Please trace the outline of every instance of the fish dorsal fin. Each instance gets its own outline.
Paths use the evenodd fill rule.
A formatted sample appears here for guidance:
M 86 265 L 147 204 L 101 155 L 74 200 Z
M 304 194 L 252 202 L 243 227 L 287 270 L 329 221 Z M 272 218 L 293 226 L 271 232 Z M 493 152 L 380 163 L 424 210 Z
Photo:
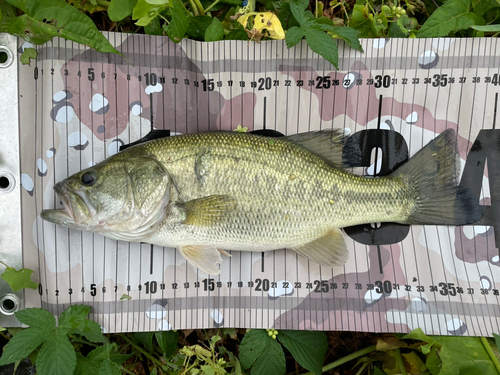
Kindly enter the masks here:
M 187 225 L 202 226 L 204 227 L 218 224 L 228 212 L 233 211 L 235 200 L 229 196 L 223 195 L 214 195 L 192 200 L 182 203 L 178 203 L 179 208 L 184 211 L 184 218 L 182 223 Z
M 343 129 L 326 129 L 328 130 L 323 130 L 304 133 L 288 136 L 285 139 L 303 147 L 309 151 L 321 157 L 335 168 L 342 169 L 346 168 L 342 164 L 342 153 L 345 140 Z
M 341 266 L 345 264 L 348 258 L 348 252 L 342 232 L 339 228 L 333 228 L 323 236 L 315 240 L 300 246 L 294 248 L 295 251 L 306 258 L 320 265 L 330 267 Z
M 221 254 L 228 255 L 225 251 L 218 250 L 216 247 L 210 246 L 194 245 L 190 245 L 179 248 L 179 252 L 194 266 L 210 275 L 215 275 L 220 274 L 220 270 L 217 264 L 222 262 Z

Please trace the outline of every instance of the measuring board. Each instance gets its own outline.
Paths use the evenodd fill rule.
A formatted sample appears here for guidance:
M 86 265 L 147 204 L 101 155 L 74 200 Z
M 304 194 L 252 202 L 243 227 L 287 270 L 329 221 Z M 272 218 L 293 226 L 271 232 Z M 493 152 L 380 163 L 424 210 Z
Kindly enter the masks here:
M 109 332 L 224 327 L 404 332 L 420 327 L 426 334 L 487 335 L 500 331 L 499 282 L 500 200 L 500 130 L 496 129 L 499 86 L 500 46 L 498 39 L 383 39 L 362 41 L 364 54 L 339 42 L 339 72 L 302 43 L 288 50 L 284 41 L 266 41 L 259 44 L 242 41 L 203 43 L 186 39 L 178 45 L 163 37 L 110 33 L 105 36 L 129 61 L 115 55 L 101 54 L 60 38 L 36 48 L 39 57 L 28 66 L 18 65 L 19 123 L 20 156 L 18 181 L 21 211 L 23 266 L 35 270 L 33 279 L 41 284 L 38 290 L 25 290 L 20 306 L 38 306 L 59 315 L 69 304 L 82 303 L 92 305 L 91 317 Z M 322 267 L 287 249 L 261 253 L 231 251 L 232 257 L 223 259 L 220 275 L 210 276 L 190 265 L 175 249 L 111 240 L 97 234 L 72 230 L 40 220 L 41 209 L 62 207 L 53 190 L 53 184 L 118 152 L 120 147 L 139 140 L 153 129 L 170 129 L 170 136 L 195 132 L 236 129 L 240 125 L 251 131 L 266 129 L 286 135 L 331 128 L 342 128 L 347 136 L 349 166 L 355 174 L 386 175 L 448 127 L 457 130 L 457 148 L 462 160 L 461 183 L 477 193 L 485 216 L 473 226 L 408 226 L 378 223 L 343 229 L 350 256 L 346 266 L 334 268 Z M 27 45 L 20 41 L 14 50 L 15 58 Z M 1 200 L 13 193 L 2 192 Z

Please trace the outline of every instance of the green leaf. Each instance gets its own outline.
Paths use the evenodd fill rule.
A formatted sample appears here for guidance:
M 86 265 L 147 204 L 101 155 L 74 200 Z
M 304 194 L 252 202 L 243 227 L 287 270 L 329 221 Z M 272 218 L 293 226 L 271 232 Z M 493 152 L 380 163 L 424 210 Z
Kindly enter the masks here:
M 147 3 L 146 0 L 138 0 L 132 12 L 132 19 L 137 20 L 136 25 L 141 26 L 145 26 L 149 24 L 152 20 L 158 16 L 160 12 L 166 9 L 166 5 L 155 5 Z
M 30 329 L 25 329 L 12 337 L 8 343 L 4 346 L 2 355 L 0 359 L 0 366 L 2 366 L 25 358 L 34 351 L 43 343 L 46 337 L 46 332 Z
M 61 37 L 93 48 L 100 52 L 110 52 L 120 54 L 98 30 L 93 21 L 87 16 L 74 7 L 61 0 L 8 0 L 9 3 L 21 9 L 25 14 L 21 16 L 10 18 L 0 23 L 0 32 L 6 32 L 20 37 L 34 44 L 42 44 L 50 40 L 55 36 Z
M 305 10 L 310 2 L 307 0 L 290 0 L 290 8 L 291 12 L 300 25 L 301 25 L 306 21 Z
M 30 65 L 31 59 L 36 59 L 37 55 L 37 51 L 33 48 L 26 48 L 22 54 L 20 58 L 21 63 L 24 65 Z M 28 281 L 31 282 L 31 280 Z M 35 284 L 37 283 L 32 283 Z
M 438 347 L 442 346 L 438 343 L 438 342 L 424 333 L 421 328 L 418 328 L 403 336 L 403 339 L 414 339 L 424 341 L 430 344 L 435 345 Z
M 189 24 L 186 33 L 189 37 L 200 40 L 205 41 L 205 32 L 212 22 L 212 18 L 208 16 L 197 16 L 189 18 Z M 245 31 L 245 39 L 248 39 Z
M 366 7 L 365 5 L 355 4 L 353 10 L 348 26 L 358 31 L 359 33 L 358 37 L 361 38 L 377 37 L 380 36 L 380 31 L 376 26 L 374 17 Z
M 435 339 L 443 346 L 438 354 L 442 361 L 443 365 L 439 375 L 465 374 L 492 374 L 496 373 L 496 369 L 481 341 L 475 337 L 455 337 L 439 336 Z
M 14 292 L 26 288 L 37 289 L 39 283 L 31 282 L 31 275 L 34 271 L 30 269 L 23 268 L 18 271 L 14 268 L 8 266 L 5 271 L 1 276 L 9 285 Z M 21 61 L 24 64 L 29 64 L 31 58 L 36 58 L 36 49 L 30 48 L 25 50 L 21 57 Z M 22 61 L 24 56 L 24 62 Z
M 41 349 L 36 362 L 37 374 L 42 375 L 73 375 L 76 365 L 76 353 L 67 336 L 62 330 L 56 329 L 51 335 L 47 337 Z
M 362 47 L 359 41 L 358 34 L 360 33 L 354 29 L 350 27 L 336 27 L 336 29 L 334 32 L 336 36 L 343 40 L 352 48 L 361 51 L 363 51 Z
M 290 48 L 294 46 L 300 42 L 305 35 L 305 30 L 301 27 L 293 26 L 295 27 L 291 27 L 285 34 L 286 38 L 286 44 L 288 48 Z
M 244 369 L 249 369 L 252 365 L 262 353 L 268 345 L 269 340 L 272 340 L 268 335 L 265 330 L 252 329 L 245 334 L 241 342 L 239 353 L 239 359 L 241 364 Z
M 137 0 L 112 0 L 108 8 L 108 13 L 110 20 L 115 22 L 123 20 L 126 17 L 132 14 L 132 12 L 137 3 Z
M 374 375 L 386 375 L 386 373 L 377 367 L 374 367 Z
M 120 300 L 131 300 L 132 298 L 132 297 L 126 294 L 122 294 L 122 297 L 121 295 Z
M 59 327 L 70 329 L 77 329 L 80 325 L 85 319 L 88 315 L 90 313 L 91 307 L 87 305 L 71 305 L 65 310 L 61 313 L 59 320 Z
M 238 29 L 232 30 L 227 34 L 225 39 L 228 40 L 248 40 L 248 35 L 246 32 L 243 27 L 239 27 Z
M 108 360 L 104 360 L 101 364 L 98 374 L 101 375 L 121 375 L 122 373 L 119 366 L 115 363 L 111 362 Z
M 157 17 L 153 19 L 148 25 L 144 26 L 144 30 L 147 35 L 162 35 L 162 28 L 160 22 L 160 17 Z
M 284 374 L 286 370 L 286 363 L 285 356 L 281 345 L 275 340 L 268 337 L 268 344 L 265 349 L 256 361 L 251 370 L 251 375 L 265 375 L 269 374 L 278 375 Z
M 426 366 L 431 373 L 433 375 L 438 375 L 440 371 L 442 366 L 442 362 L 439 357 L 437 353 L 437 348 L 433 347 L 427 356 L 426 362 Z
M 479 16 L 483 16 L 492 9 L 500 7 L 500 1 L 496 0 L 473 0 L 472 5 L 474 13 L 478 15 Z
M 322 367 L 328 346 L 326 334 L 324 332 L 312 331 L 294 331 L 280 330 L 277 337 L 282 344 L 290 351 L 294 358 L 301 366 L 318 375 L 322 375 Z
M 472 0 L 449 0 L 435 11 L 425 22 L 417 34 L 418 37 L 442 37 L 447 36 L 456 31 L 467 29 L 473 25 L 484 25 L 485 22 L 483 18 L 470 11 Z
M 309 29 L 305 35 L 307 43 L 312 50 L 323 57 L 338 69 L 338 49 L 336 41 L 329 35 L 322 31 L 314 29 Z
M 178 333 L 173 331 L 161 331 L 155 333 L 156 340 L 160 348 L 163 352 L 165 357 L 170 357 L 174 353 L 177 348 L 178 337 Z
M 473 25 L 470 27 L 478 31 L 487 32 L 500 32 L 500 24 L 496 24 L 492 25 L 485 25 L 483 26 Z
M 211 24 L 210 25 L 206 30 L 205 35 L 205 41 L 207 42 L 218 41 L 223 39 L 224 33 L 224 29 L 222 24 L 218 19 L 214 17 Z
M 500 350 L 500 336 L 494 333 L 493 332 L 493 337 L 494 337 L 497 348 L 498 349 Z
M 188 20 L 186 14 L 186 10 L 183 4 L 180 0 L 173 0 L 172 19 L 170 23 L 166 28 L 167 34 L 172 41 L 179 43 L 184 37 L 188 28 Z
M 51 313 L 44 309 L 38 308 L 26 308 L 26 309 L 18 311 L 15 314 L 16 318 L 22 323 L 31 327 L 35 327 L 39 329 L 47 331 L 55 327 L 56 323 L 54 316 Z
M 153 341 L 152 343 L 154 332 L 139 332 L 134 334 L 135 339 L 145 346 L 149 351 L 153 351 Z

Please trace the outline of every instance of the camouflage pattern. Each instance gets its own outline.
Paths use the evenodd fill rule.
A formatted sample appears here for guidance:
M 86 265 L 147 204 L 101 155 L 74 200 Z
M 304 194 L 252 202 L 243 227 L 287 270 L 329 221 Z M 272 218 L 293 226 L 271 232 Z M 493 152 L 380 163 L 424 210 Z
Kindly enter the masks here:
M 206 43 L 185 40 L 177 45 L 162 37 L 108 33 L 110 42 L 129 59 L 97 53 L 74 43 L 58 39 L 37 48 L 39 58 L 29 66 L 19 66 L 21 133 L 22 209 L 24 266 L 33 269 L 42 287 L 37 291 L 26 290 L 26 307 L 41 306 L 58 315 L 71 303 L 86 303 L 93 307 L 91 316 L 110 332 L 222 327 L 407 332 L 420 326 L 426 334 L 487 335 L 500 331 L 499 306 L 500 259 L 496 240 L 499 181 L 495 166 L 499 156 L 499 136 L 495 128 L 499 78 L 500 42 L 493 38 L 458 39 L 362 40 L 363 54 L 339 43 L 340 71 L 307 48 L 304 42 L 289 50 L 283 41 L 252 43 L 237 41 Z M 408 158 L 446 128 L 456 129 L 458 149 L 465 170 L 462 181 L 475 190 L 485 208 L 485 217 L 475 225 L 461 227 L 372 225 L 344 230 L 350 256 L 347 265 L 331 269 L 319 266 L 286 249 L 265 253 L 234 252 L 221 266 L 221 274 L 213 278 L 189 265 L 174 249 L 109 240 L 97 234 L 75 231 L 40 220 L 41 208 L 62 208 L 53 191 L 54 183 L 117 152 L 120 146 L 138 140 L 152 129 L 171 129 L 172 135 L 222 129 L 235 129 L 240 125 L 250 130 L 273 129 L 287 135 L 327 128 L 342 128 L 360 154 L 351 170 L 361 174 L 387 173 L 398 150 Z M 403 141 L 386 143 L 381 134 L 401 135 Z

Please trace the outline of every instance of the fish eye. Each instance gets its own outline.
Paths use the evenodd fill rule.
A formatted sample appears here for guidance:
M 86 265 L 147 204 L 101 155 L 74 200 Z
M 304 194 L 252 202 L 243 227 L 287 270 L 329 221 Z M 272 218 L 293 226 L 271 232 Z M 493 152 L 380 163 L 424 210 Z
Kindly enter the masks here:
M 87 171 L 89 172 L 85 172 L 81 177 L 81 181 L 84 185 L 88 186 L 92 186 L 95 183 L 96 179 L 96 175 L 94 171 Z

